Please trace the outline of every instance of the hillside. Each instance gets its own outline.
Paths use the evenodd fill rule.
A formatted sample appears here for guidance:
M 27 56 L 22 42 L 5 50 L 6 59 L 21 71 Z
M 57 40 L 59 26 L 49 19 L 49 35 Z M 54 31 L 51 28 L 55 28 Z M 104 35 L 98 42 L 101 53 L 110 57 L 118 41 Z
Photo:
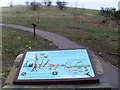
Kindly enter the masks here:
M 2 23 L 11 24 L 21 25 L 26 26 L 32 27 L 32 23 L 36 23 L 37 24 L 37 28 L 47 31 L 57 33 L 70 39 L 74 41 L 79 44 L 81 44 L 85 46 L 90 48 L 92 50 L 99 56 L 100 56 L 111 63 L 117 67 L 118 67 L 118 30 L 115 23 L 113 22 L 112 21 L 110 25 L 102 23 L 103 19 L 104 19 L 103 17 L 99 15 L 99 11 L 95 10 L 82 9 L 70 8 L 66 8 L 63 10 L 62 11 L 60 10 L 56 7 L 52 7 L 40 6 L 39 10 L 35 11 L 30 10 L 30 7 L 24 6 L 16 6 L 12 8 L 2 8 Z

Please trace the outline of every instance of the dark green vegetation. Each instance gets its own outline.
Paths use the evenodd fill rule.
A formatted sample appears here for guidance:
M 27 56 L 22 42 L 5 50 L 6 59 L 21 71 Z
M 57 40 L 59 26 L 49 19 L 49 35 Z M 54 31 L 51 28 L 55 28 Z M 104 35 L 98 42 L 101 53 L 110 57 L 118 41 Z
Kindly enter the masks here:
M 67 8 L 63 10 L 62 11 L 55 7 L 50 7 L 40 6 L 39 11 L 33 11 L 28 8 L 30 7 L 24 6 L 15 6 L 17 7 L 9 8 L 3 8 L 2 15 L 3 19 L 3 23 L 14 24 L 27 26 L 32 27 L 32 23 L 36 23 L 38 28 L 42 30 L 48 31 L 52 32 L 57 33 L 66 37 L 78 43 L 90 48 L 92 50 L 98 55 L 102 57 L 107 61 L 118 67 L 118 56 L 119 58 L 118 51 L 118 34 L 119 34 L 116 22 L 112 21 L 109 23 L 111 24 L 103 23 L 104 17 L 102 16 L 100 16 L 100 11 L 94 10 L 83 9 Z
M 46 41 L 40 37 L 38 36 L 37 35 L 34 39 L 33 36 L 33 34 L 29 32 L 22 31 L 15 29 L 4 27 L 2 27 L 2 65 L 3 81 L 3 85 L 4 83 L 4 82 L 8 75 L 10 70 L 17 55 L 21 54 L 22 53 L 26 50 L 38 50 L 53 49 L 57 49 L 55 45 L 51 42 L 50 41 Z
M 118 27 L 119 30 L 120 26 L 120 10 L 116 10 L 116 8 L 104 8 L 102 6 L 100 12 L 101 16 L 102 16 L 106 19 L 103 19 L 104 23 L 106 23 L 110 24 L 111 21 L 115 21 L 117 23 Z

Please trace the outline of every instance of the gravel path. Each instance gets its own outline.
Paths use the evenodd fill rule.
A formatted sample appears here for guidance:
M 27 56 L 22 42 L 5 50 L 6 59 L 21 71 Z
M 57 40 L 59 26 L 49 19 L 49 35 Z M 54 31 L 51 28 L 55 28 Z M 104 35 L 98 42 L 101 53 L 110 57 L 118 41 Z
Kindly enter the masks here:
M 66 49 L 77 48 L 81 48 L 84 46 L 80 45 L 79 45 L 74 42 L 73 42 L 66 38 L 57 34 L 49 32 L 36 29 L 36 34 L 40 35 L 41 37 L 53 42 L 56 46 L 58 46 L 59 49 Z M 6 24 L 0 24 L 0 27 L 2 25 L 3 26 L 10 27 L 22 30 L 26 31 L 33 32 L 33 28 L 31 28 L 23 26 L 16 25 Z
M 64 37 L 54 33 L 49 33 L 51 32 L 44 31 L 37 29 L 36 30 L 36 34 L 40 35 L 41 37 L 53 42 L 56 46 L 58 46 L 59 49 L 65 49 L 80 48 L 84 48 L 84 46 L 76 44 L 76 43 Z M 100 61 L 102 65 L 104 72 L 109 84 L 114 88 L 117 88 L 118 86 L 118 73 L 120 73 L 120 71 L 116 68 L 101 58 L 100 57 Z M 2 26 L 14 28 L 26 31 L 33 32 L 33 28 L 31 28 L 23 26 L 16 25 L 6 24 L 0 24 L 0 26 Z

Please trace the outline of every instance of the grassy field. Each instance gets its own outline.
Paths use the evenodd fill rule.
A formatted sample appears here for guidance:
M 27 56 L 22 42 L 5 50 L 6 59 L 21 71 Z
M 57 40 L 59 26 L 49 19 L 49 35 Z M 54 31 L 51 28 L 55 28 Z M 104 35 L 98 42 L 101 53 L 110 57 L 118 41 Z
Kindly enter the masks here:
M 92 50 L 98 55 L 102 57 L 107 61 L 108 61 L 114 65 L 119 68 L 118 65 L 118 56 L 119 58 L 118 51 L 118 35 L 119 33 L 115 23 L 111 21 L 111 25 L 101 24 L 102 20 L 104 19 L 103 17 L 99 15 L 99 11 L 95 10 L 82 9 L 68 8 L 62 11 L 55 7 L 53 7 L 49 8 L 44 6 L 40 6 L 39 13 L 37 12 L 39 11 L 33 11 L 28 8 L 30 7 L 24 6 L 15 6 L 17 7 L 9 8 L 4 8 L 2 9 L 2 13 L 3 23 L 14 24 L 27 26 L 32 27 L 32 23 L 36 23 L 38 28 L 43 30 L 52 32 L 57 33 L 66 37 L 78 43 L 90 48 Z M 39 21 L 38 19 L 39 17 Z
M 43 50 L 48 49 L 46 50 L 51 49 L 57 49 L 55 45 L 53 43 L 49 41 L 45 41 L 45 40 L 38 36 L 37 35 L 34 39 L 33 36 L 33 34 L 29 32 L 26 32 L 15 29 L 4 27 L 2 27 L 2 47 L 3 45 L 2 50 L 2 65 L 3 81 L 3 85 L 4 83 L 4 82 L 8 75 L 10 70 L 17 55 L 19 55 L 19 54 L 24 52 L 26 50 Z

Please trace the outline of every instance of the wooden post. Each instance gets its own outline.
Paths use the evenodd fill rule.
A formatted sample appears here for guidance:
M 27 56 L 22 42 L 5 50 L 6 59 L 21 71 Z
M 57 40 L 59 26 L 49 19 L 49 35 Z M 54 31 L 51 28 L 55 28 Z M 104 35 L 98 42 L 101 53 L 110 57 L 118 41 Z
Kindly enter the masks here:
M 37 25 L 33 23 L 32 26 L 33 24 L 33 30 L 34 38 L 36 36 L 35 32 L 35 28 Z
M 44 46 L 46 50 L 47 48 L 47 39 L 44 39 Z

